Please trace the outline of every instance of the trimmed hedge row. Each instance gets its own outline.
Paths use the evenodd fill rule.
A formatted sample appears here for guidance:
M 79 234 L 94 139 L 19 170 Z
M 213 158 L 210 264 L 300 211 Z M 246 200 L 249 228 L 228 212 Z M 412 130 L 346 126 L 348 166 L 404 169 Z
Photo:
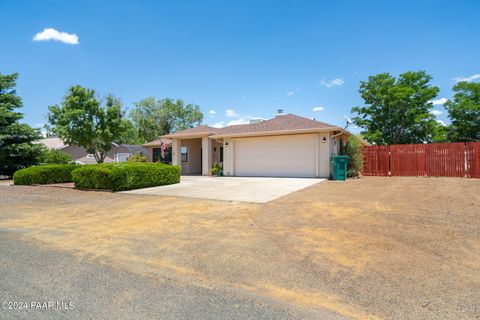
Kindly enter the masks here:
M 19 185 L 46 184 L 63 183 L 72 182 L 72 171 L 78 168 L 79 166 L 72 164 L 64 164 L 60 165 L 51 165 L 35 166 L 19 170 L 15 172 L 13 176 L 14 184 Z
M 71 173 L 76 187 L 80 189 L 108 189 L 114 191 L 119 191 L 137 189 L 179 183 L 180 181 L 180 175 L 181 171 L 179 166 L 175 166 L 159 163 L 117 163 L 111 164 L 88 165 L 82 166 Z

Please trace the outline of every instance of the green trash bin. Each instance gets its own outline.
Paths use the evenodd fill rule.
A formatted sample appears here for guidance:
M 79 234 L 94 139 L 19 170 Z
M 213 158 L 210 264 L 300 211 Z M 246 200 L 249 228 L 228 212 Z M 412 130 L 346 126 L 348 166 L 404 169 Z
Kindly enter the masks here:
M 332 180 L 340 180 L 345 181 L 347 177 L 347 169 L 349 158 L 348 156 L 344 155 L 338 155 L 334 156 L 331 156 L 331 164 L 332 176 Z

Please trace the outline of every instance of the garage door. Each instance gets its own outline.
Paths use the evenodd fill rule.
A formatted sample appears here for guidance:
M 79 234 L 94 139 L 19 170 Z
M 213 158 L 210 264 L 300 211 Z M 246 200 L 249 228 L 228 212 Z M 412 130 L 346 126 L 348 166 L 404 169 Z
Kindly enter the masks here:
M 316 177 L 316 135 L 310 134 L 304 134 L 302 135 L 292 135 L 265 137 L 245 138 L 234 140 L 234 175 L 239 176 L 305 177 Z

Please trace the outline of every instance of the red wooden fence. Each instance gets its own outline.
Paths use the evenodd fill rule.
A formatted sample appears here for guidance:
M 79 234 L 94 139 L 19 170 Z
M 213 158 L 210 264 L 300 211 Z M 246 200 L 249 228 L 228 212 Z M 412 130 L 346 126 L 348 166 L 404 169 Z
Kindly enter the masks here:
M 466 143 L 466 173 L 467 177 L 474 178 L 480 178 L 480 143 L 478 142 L 470 142 Z
M 370 146 L 363 148 L 363 155 L 364 159 L 363 168 L 363 174 L 370 176 L 389 176 L 389 146 Z
M 422 144 L 397 145 L 383 146 L 369 146 L 363 148 L 364 165 L 362 171 L 363 175 L 372 176 L 436 176 L 459 177 L 480 178 L 480 142 L 469 142 L 467 143 L 444 143 Z

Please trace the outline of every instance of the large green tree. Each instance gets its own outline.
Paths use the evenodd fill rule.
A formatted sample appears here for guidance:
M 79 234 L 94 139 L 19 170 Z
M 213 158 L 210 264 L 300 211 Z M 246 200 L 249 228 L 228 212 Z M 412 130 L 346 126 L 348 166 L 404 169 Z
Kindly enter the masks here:
M 104 103 L 97 98 L 94 90 L 81 87 L 77 85 L 71 87 L 60 105 L 53 105 L 49 107 L 48 119 L 51 131 L 63 139 L 69 144 L 75 144 L 83 147 L 90 153 L 94 155 L 95 159 L 98 163 L 103 163 L 108 151 L 112 149 L 112 142 L 119 138 L 125 130 L 125 124 L 120 101 L 111 95 L 109 95 L 104 99 Z
M 169 98 L 158 100 L 153 97 L 148 97 L 136 103 L 134 108 L 130 111 L 129 116 L 134 128 L 136 129 L 138 138 L 144 143 L 153 140 L 158 139 L 159 136 L 173 132 L 193 127 L 200 124 L 203 119 L 203 114 L 200 110 L 199 106 L 194 104 L 185 104 L 183 100 L 174 100 Z
M 449 115 L 451 123 L 447 130 L 447 137 L 449 141 L 480 141 L 480 83 L 470 82 L 459 82 L 452 88 L 455 93 L 453 99 L 448 101 L 445 105 Z
M 363 129 L 362 134 L 367 141 L 377 144 L 400 144 L 432 142 L 438 131 L 438 124 L 434 115 L 429 112 L 432 107 L 431 100 L 437 96 L 439 88 L 430 84 L 432 77 L 423 71 L 401 73 L 398 78 L 386 73 L 370 76 L 367 81 L 362 81 L 359 91 L 366 105 L 352 108 L 352 112 L 357 113 L 353 120 L 356 125 Z
M 24 116 L 15 110 L 22 107 L 22 99 L 17 95 L 15 90 L 18 74 L 2 75 L 0 72 L 0 176 L 5 176 L 10 177 L 16 170 L 29 166 L 38 164 L 40 156 L 43 150 L 43 146 L 32 142 L 41 138 L 39 130 L 32 128 L 26 124 L 18 123 Z

